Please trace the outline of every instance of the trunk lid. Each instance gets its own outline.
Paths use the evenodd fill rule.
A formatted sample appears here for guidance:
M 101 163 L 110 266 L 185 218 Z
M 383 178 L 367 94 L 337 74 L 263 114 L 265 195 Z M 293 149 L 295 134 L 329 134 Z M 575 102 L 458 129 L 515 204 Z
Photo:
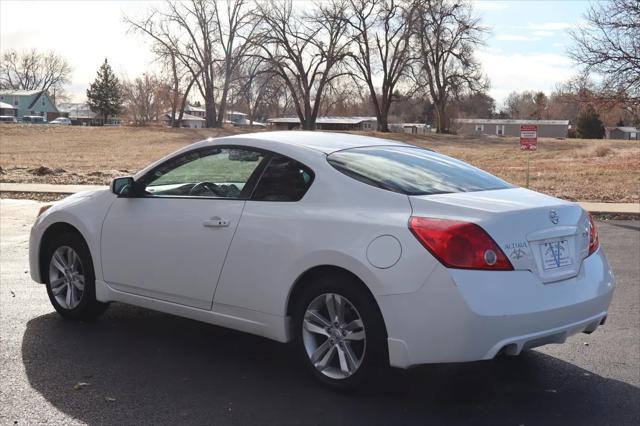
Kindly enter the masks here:
M 528 270 L 535 274 L 545 283 L 568 279 L 578 274 L 583 260 L 588 254 L 589 236 L 589 224 L 588 215 L 578 204 L 562 200 L 522 188 L 511 188 L 498 190 L 458 193 L 415 196 L 409 196 L 414 216 L 419 216 L 457 220 L 475 223 L 482 227 L 497 243 L 511 262 L 515 270 Z

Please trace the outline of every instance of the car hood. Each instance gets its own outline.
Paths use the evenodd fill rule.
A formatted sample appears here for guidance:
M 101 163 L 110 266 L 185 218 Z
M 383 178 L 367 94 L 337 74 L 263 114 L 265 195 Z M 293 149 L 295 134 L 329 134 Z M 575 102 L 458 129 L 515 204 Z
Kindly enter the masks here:
M 67 208 L 73 205 L 81 203 L 100 196 L 103 196 L 111 192 L 107 189 L 97 190 L 83 191 L 72 194 L 58 201 L 52 203 L 52 207 L 48 210 L 52 211 L 60 209 Z

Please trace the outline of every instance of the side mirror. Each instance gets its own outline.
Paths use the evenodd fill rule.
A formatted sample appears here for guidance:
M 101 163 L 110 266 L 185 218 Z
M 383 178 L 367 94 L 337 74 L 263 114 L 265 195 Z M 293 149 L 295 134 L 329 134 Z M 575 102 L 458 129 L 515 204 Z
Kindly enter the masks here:
M 121 197 L 127 197 L 133 195 L 134 185 L 134 181 L 133 177 L 119 177 L 114 179 L 111 183 L 110 188 L 111 192 Z

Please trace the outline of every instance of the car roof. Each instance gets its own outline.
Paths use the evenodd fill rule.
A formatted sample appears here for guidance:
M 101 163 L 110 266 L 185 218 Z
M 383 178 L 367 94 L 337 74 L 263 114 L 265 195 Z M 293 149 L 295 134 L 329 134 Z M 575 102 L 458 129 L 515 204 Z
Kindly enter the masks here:
M 360 147 L 377 146 L 409 146 L 406 144 L 391 140 L 374 137 L 335 132 L 303 131 L 269 131 L 264 132 L 236 135 L 224 138 L 225 140 L 237 138 L 248 140 L 257 140 L 278 143 L 298 147 L 302 147 L 327 154 L 341 150 Z
M 133 176 L 137 179 L 170 158 L 175 157 L 189 151 L 218 145 L 245 145 L 275 151 L 303 162 L 303 158 L 297 158 L 295 154 L 303 155 L 304 150 L 308 154 L 305 161 L 315 161 L 320 157 L 338 151 L 352 148 L 378 146 L 413 146 L 390 140 L 373 137 L 334 132 L 304 131 L 263 131 L 265 132 L 247 133 L 207 139 L 186 146 L 148 165 Z M 314 163 L 306 163 L 310 167 Z

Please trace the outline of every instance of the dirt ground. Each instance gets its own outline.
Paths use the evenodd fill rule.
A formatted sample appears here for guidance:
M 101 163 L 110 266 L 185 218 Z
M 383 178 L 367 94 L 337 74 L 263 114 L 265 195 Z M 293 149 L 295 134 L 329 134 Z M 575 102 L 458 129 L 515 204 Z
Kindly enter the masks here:
M 31 182 L 75 184 L 106 184 L 115 176 L 131 174 L 176 149 L 207 137 L 215 137 L 238 133 L 235 129 L 172 129 L 161 127 L 73 127 L 38 125 L 0 125 L 0 182 Z M 593 140 L 568 139 L 564 140 L 540 139 L 538 151 L 531 154 L 531 189 L 571 200 L 613 202 L 640 202 L 640 143 L 631 141 Z M 446 135 L 419 136 L 404 134 L 365 133 L 371 135 L 395 139 L 430 148 L 442 153 L 461 159 L 490 172 L 514 184 L 524 186 L 527 154 L 519 151 L 517 138 L 469 137 Z

